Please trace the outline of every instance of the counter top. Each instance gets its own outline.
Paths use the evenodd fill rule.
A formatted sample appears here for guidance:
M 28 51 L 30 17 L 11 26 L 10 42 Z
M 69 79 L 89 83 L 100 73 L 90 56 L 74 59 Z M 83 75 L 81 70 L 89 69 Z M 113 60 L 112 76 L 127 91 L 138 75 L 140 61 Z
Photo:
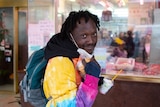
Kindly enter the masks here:
M 141 73 L 136 72 L 138 71 L 130 71 L 128 72 L 123 72 L 118 75 L 116 79 L 116 80 L 131 81 L 141 82 L 154 83 L 160 83 L 160 77 L 158 74 L 157 76 L 151 75 L 144 75 Z M 102 72 L 101 75 L 102 76 L 106 78 L 112 79 L 117 73 L 119 71 L 112 71 L 108 72 Z

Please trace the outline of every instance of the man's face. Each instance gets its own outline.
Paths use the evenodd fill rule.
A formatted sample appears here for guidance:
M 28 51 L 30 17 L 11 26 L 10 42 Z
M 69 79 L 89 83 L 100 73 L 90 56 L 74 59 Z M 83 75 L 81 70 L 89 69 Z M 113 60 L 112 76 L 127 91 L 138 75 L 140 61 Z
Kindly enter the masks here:
M 79 48 L 81 48 L 85 50 L 89 53 L 92 54 L 96 45 L 97 41 L 97 28 L 95 24 L 92 20 L 90 20 L 86 23 L 84 19 L 81 19 L 80 21 L 81 23 L 79 24 L 78 22 L 76 27 L 71 33 L 77 44 Z

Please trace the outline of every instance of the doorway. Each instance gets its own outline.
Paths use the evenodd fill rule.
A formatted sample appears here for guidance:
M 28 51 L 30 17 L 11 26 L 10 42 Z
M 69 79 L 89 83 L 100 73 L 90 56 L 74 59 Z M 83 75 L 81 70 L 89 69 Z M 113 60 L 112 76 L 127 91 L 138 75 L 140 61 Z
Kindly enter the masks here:
M 28 51 L 27 24 L 27 7 L 17 7 L 13 8 L 11 7 L 8 7 L 4 8 L 0 8 L 0 91 L 6 91 L 13 92 L 17 92 L 18 89 L 17 86 L 19 83 L 19 79 L 17 79 L 17 72 L 22 71 L 24 70 L 26 62 L 28 58 Z
M 0 91 L 13 91 L 13 78 L 14 80 L 13 75 L 13 41 L 14 43 L 13 38 L 14 38 L 13 33 L 13 8 L 11 7 L 7 8 L 0 8 Z

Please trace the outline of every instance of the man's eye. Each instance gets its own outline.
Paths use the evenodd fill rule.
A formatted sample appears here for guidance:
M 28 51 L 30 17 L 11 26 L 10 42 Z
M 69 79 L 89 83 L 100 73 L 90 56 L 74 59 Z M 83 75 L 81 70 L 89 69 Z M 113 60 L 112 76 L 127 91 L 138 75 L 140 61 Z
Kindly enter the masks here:
M 84 35 L 81 36 L 84 38 L 86 38 L 88 36 L 84 34 Z
M 93 36 L 97 36 L 97 33 L 94 33 Z

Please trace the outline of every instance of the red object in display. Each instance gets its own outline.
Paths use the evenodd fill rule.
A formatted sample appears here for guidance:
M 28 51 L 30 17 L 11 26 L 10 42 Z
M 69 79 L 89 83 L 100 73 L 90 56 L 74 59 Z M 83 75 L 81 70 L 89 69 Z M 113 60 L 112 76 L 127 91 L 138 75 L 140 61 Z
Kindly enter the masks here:
M 159 75 L 160 73 L 160 64 L 153 64 L 151 65 L 147 68 L 148 69 L 143 70 L 143 74 L 146 75 Z
M 109 70 L 114 70 L 115 68 L 115 64 L 113 63 L 108 62 L 106 65 L 106 69 Z
M 135 68 L 134 66 L 135 71 L 142 71 L 148 67 L 148 66 L 143 63 L 137 62 L 135 62 Z

